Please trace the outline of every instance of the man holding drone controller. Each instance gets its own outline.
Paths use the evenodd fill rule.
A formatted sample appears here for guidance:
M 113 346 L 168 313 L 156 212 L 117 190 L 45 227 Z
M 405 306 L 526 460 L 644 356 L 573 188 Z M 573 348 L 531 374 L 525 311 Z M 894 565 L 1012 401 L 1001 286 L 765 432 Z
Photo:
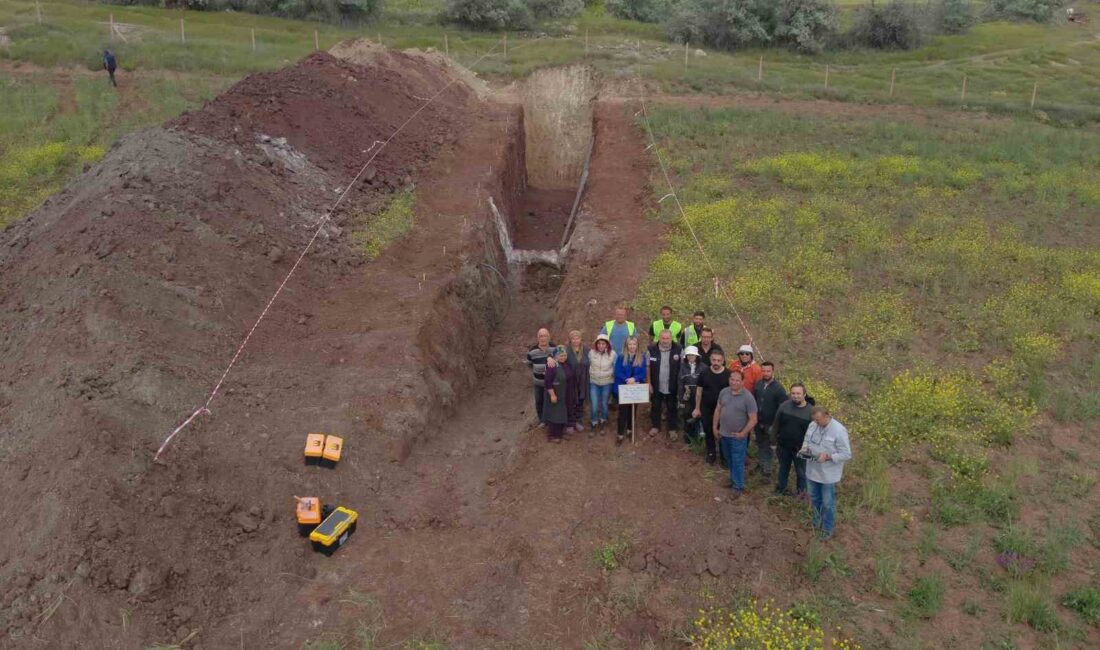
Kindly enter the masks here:
M 827 409 L 816 405 L 811 411 L 811 419 L 799 455 L 807 460 L 806 474 L 813 511 L 813 524 L 821 539 L 826 540 L 832 537 L 835 525 L 836 507 L 836 486 L 842 477 L 844 463 L 852 459 L 848 431 L 841 423 L 832 417 Z

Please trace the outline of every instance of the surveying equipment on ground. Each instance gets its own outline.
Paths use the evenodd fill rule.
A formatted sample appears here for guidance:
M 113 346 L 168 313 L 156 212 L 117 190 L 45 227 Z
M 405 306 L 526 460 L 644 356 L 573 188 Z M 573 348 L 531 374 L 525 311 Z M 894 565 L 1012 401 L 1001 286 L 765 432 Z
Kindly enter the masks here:
M 322 522 L 322 505 L 319 498 L 315 497 L 296 497 L 296 517 L 300 536 L 307 536 Z
M 318 465 L 334 469 L 341 457 L 343 442 L 342 437 L 321 433 L 308 433 L 304 454 L 306 465 Z
M 357 527 L 358 516 L 357 512 L 341 506 L 334 509 L 309 535 L 313 550 L 327 555 L 331 555 L 346 542 L 349 537 L 354 533 Z

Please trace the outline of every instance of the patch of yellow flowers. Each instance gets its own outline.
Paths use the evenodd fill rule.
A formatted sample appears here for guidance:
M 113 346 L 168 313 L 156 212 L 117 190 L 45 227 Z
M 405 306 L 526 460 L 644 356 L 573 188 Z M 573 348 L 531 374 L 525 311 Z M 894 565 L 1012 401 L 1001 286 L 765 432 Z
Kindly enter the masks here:
M 714 608 L 701 610 L 694 622 L 694 632 L 691 636 L 692 646 L 708 650 L 814 650 L 830 647 L 839 650 L 858 650 L 860 646 L 849 639 L 829 637 L 830 645 L 826 645 L 827 633 L 820 627 L 792 616 L 790 612 L 777 608 L 771 599 L 759 604 L 756 599 L 737 609 Z

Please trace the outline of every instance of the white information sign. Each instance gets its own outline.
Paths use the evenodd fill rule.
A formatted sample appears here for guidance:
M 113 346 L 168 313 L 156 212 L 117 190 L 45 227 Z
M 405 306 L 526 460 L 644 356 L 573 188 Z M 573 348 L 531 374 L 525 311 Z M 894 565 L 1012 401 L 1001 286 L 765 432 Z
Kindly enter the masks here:
M 625 384 L 618 387 L 618 400 L 620 404 L 637 404 L 648 403 L 650 399 L 649 384 Z

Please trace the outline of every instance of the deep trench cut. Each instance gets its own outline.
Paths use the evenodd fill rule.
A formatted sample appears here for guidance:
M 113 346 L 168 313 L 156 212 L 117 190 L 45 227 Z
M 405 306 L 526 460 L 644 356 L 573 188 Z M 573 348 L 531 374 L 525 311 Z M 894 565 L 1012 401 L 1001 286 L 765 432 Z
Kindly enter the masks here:
M 584 189 L 593 143 L 593 117 L 592 104 L 595 94 L 591 70 L 583 65 L 535 71 L 525 83 L 522 92 L 523 104 L 524 172 L 518 198 L 512 207 L 508 219 L 512 244 L 521 258 L 545 259 L 547 255 L 533 254 L 523 255 L 524 251 L 553 252 L 563 256 Z

